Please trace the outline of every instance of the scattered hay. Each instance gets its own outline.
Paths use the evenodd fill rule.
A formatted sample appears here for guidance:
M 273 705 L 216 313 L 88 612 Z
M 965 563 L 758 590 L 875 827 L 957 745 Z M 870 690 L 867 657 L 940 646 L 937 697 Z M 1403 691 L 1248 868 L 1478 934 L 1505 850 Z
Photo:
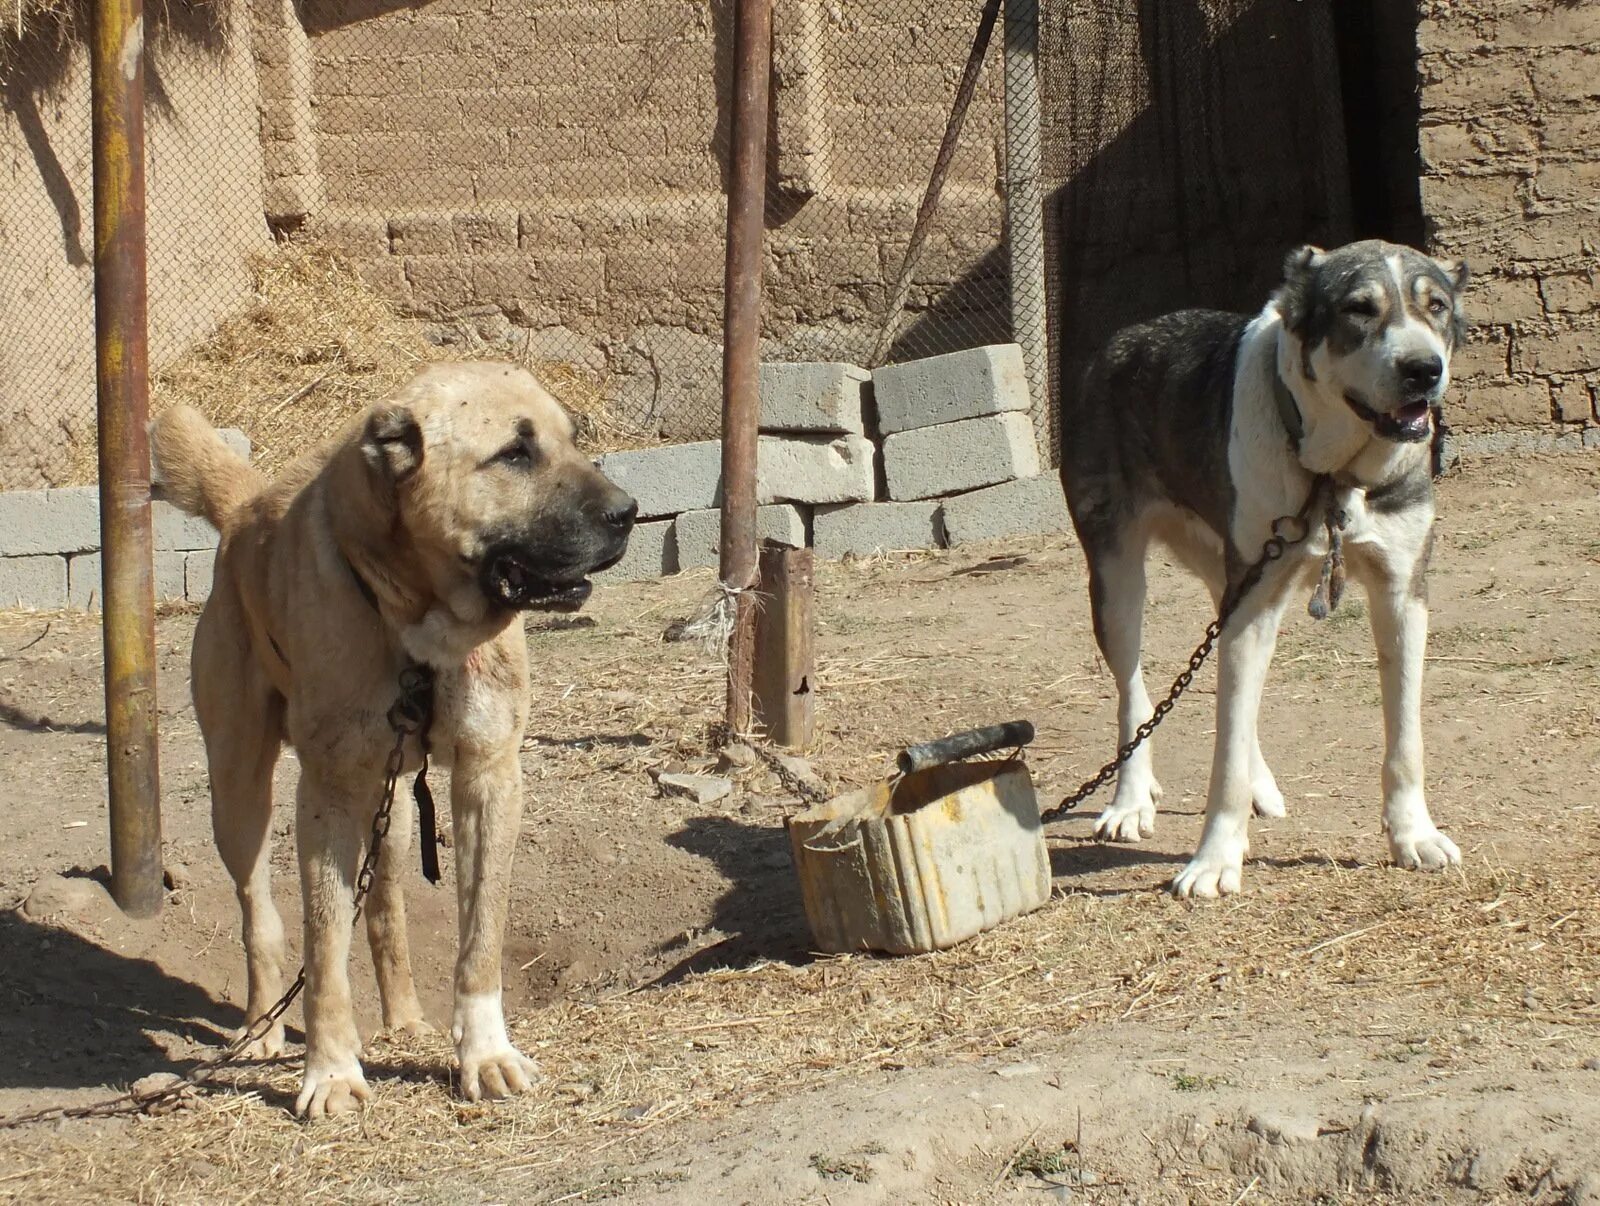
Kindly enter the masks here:
M 1334 864 L 1308 864 L 1256 895 L 1196 910 L 1149 892 L 1106 898 L 1079 894 L 952 950 L 914 958 L 829 957 L 802 964 L 765 962 L 690 976 L 678 984 L 563 1002 L 515 1021 L 514 1037 L 542 1066 L 546 1083 L 528 1098 L 492 1106 L 464 1103 L 448 1093 L 448 1040 L 392 1037 L 373 1045 L 367 1064 L 375 1099 L 365 1114 L 305 1128 L 287 1116 L 299 1072 L 284 1063 L 240 1072 L 232 1093 L 208 1098 L 178 1116 L 138 1120 L 126 1136 L 30 1135 L 0 1159 L 0 1198 L 25 1193 L 28 1199 L 286 1200 L 312 1194 L 343 1202 L 391 1201 L 397 1185 L 425 1182 L 439 1192 L 469 1182 L 489 1192 L 549 1201 L 566 1178 L 597 1160 L 637 1163 L 661 1149 L 673 1122 L 711 1118 L 850 1075 L 999 1056 L 1020 1045 L 1047 1043 L 1087 1025 L 1158 1017 L 1168 1025 L 1232 1024 L 1285 1009 L 1325 1019 L 1327 1031 L 1388 1025 L 1433 1072 L 1474 1065 L 1461 1034 L 1548 1049 L 1551 1030 L 1588 1050 L 1600 1023 L 1591 974 L 1600 950 L 1600 910 L 1587 877 L 1351 875 Z M 1390 1016 L 1373 1013 L 1374 1000 L 1395 1002 Z
M 178 402 L 194 405 L 217 426 L 240 428 L 252 439 L 252 459 L 270 478 L 302 453 L 338 433 L 357 414 L 398 387 L 428 362 L 458 359 L 508 359 L 506 347 L 487 343 L 463 323 L 454 342 L 441 346 L 428 338 L 421 324 L 404 318 L 364 283 L 349 261 L 337 253 L 312 246 L 293 246 L 262 255 L 252 262 L 253 300 L 244 310 L 223 320 L 211 334 L 153 376 L 151 410 L 155 414 Z M 577 365 L 531 358 L 525 347 L 517 359 L 535 373 L 578 420 L 580 444 L 590 453 L 649 442 L 645 434 L 618 424 L 608 411 L 606 377 Z M 96 446 L 90 439 L 80 452 L 73 480 L 95 481 Z

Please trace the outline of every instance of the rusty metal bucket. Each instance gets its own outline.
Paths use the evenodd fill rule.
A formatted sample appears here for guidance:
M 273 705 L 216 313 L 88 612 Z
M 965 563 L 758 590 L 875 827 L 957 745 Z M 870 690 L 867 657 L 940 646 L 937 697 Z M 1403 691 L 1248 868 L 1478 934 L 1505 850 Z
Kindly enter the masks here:
M 1035 793 L 1026 763 L 1019 757 L 986 761 L 956 760 L 1031 741 L 1032 727 L 1024 722 L 965 733 L 904 751 L 898 759 L 900 770 L 866 788 L 841 795 L 786 821 L 808 921 L 818 949 L 827 952 L 870 950 L 903 955 L 945 949 L 1043 905 L 1050 897 L 1051 877 Z

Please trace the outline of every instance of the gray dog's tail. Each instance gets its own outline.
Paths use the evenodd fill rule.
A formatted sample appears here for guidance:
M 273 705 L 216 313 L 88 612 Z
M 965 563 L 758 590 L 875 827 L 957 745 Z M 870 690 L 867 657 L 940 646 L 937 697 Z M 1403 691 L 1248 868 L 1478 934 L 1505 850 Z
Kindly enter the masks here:
M 229 517 L 265 486 L 265 478 L 230 448 L 200 412 L 189 405 L 177 405 L 164 412 L 150 427 L 152 453 L 160 476 L 159 496 L 190 515 L 204 516 L 217 530 L 226 532 Z

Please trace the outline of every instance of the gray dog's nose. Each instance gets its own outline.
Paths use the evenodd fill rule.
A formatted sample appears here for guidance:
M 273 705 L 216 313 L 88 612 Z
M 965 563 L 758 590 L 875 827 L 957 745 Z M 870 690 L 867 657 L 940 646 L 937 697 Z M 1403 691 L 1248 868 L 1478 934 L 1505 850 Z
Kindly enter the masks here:
M 1407 357 L 1398 362 L 1397 368 L 1402 379 L 1407 385 L 1417 388 L 1430 388 L 1438 383 L 1443 373 L 1443 362 L 1437 354 L 1428 355 Z

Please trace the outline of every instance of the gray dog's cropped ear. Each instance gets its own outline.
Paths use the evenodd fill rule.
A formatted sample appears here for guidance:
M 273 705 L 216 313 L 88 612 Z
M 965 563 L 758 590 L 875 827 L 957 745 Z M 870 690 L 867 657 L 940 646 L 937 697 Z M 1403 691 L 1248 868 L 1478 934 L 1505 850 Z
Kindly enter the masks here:
M 1284 262 L 1283 271 L 1283 282 L 1277 294 L 1278 307 L 1289 330 L 1302 335 L 1307 327 L 1314 294 L 1310 286 L 1315 271 L 1327 254 L 1320 248 L 1306 244 L 1289 253 Z
M 1470 273 L 1467 261 L 1463 259 L 1451 260 L 1435 259 L 1435 263 L 1450 279 L 1454 288 L 1458 293 L 1464 290 L 1470 279 Z
M 362 440 L 362 452 L 370 464 L 381 472 L 393 483 L 403 481 L 419 469 L 423 459 L 423 439 L 420 427 L 411 411 L 403 406 L 385 406 L 374 411 L 368 421 Z

